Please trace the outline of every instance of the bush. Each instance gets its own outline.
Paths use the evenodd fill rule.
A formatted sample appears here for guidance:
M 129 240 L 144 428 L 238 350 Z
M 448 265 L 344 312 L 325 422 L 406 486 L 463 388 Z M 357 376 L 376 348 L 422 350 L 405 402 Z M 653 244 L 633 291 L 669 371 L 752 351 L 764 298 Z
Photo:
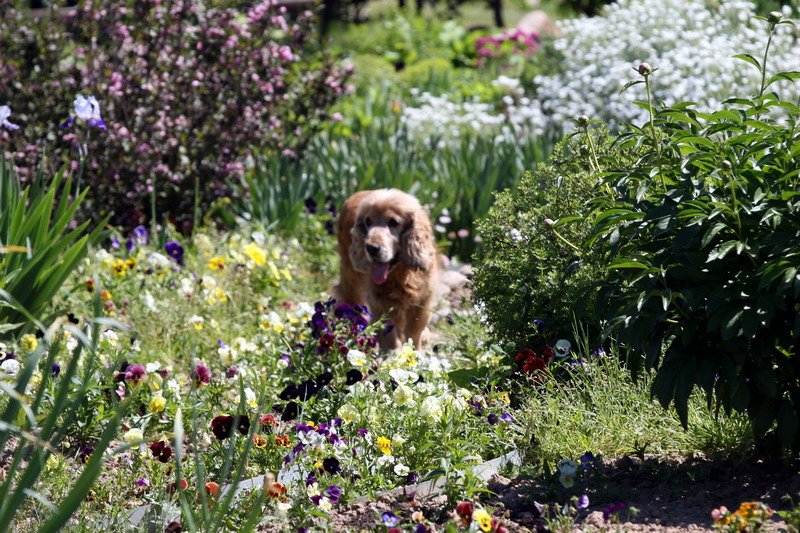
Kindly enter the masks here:
M 216 198 L 231 195 L 253 144 L 277 151 L 299 151 L 327 115 L 327 108 L 343 90 L 344 72 L 328 53 L 311 51 L 313 16 L 308 11 L 289 22 L 281 9 L 267 1 L 256 5 L 245 14 L 214 1 L 116 1 L 81 2 L 77 8 L 33 20 L 1 0 L 0 45 L 5 51 L 0 70 L 0 101 L 10 106 L 23 129 L 6 138 L 6 150 L 13 153 L 16 164 L 38 163 L 47 146 L 55 141 L 58 156 L 83 166 L 91 191 L 86 203 L 93 214 L 114 211 L 114 222 L 134 226 L 155 212 L 168 211 L 184 230 L 191 227 L 196 187 L 204 205 Z M 100 101 L 107 132 L 75 131 L 56 127 L 72 112 L 72 102 L 78 94 L 93 95 Z
M 613 258 L 606 283 L 598 299 L 608 320 L 607 331 L 634 352 L 645 354 L 644 365 L 657 371 L 651 392 L 665 408 L 673 404 L 683 422 L 687 424 L 687 403 L 694 386 L 701 388 L 718 410 L 747 412 L 757 438 L 774 428 L 784 447 L 800 447 L 800 205 L 798 178 L 800 163 L 799 107 L 771 92 L 775 81 L 800 78 L 799 72 L 762 77 L 761 91 L 754 98 L 732 98 L 716 113 L 700 113 L 689 102 L 656 112 L 650 128 L 632 130 L 622 141 L 651 147 L 638 163 L 605 177 L 619 197 L 603 203 L 594 220 L 593 240 Z M 739 57 L 758 67 L 759 73 L 765 75 L 765 66 L 751 56 Z M 775 31 L 776 19 L 770 18 L 770 35 Z M 639 357 L 630 357 L 631 364 L 639 364 Z
M 592 309 L 587 298 L 589 287 L 603 277 L 604 266 L 583 243 L 589 235 L 590 228 L 584 224 L 560 224 L 556 221 L 584 214 L 588 202 L 602 193 L 595 172 L 604 168 L 606 157 L 615 153 L 614 160 L 623 158 L 612 146 L 613 139 L 605 129 L 590 130 L 600 169 L 594 167 L 593 159 L 589 158 L 585 134 L 576 135 L 558 145 L 548 163 L 542 163 L 533 171 L 527 173 L 516 187 L 499 193 L 487 216 L 477 225 L 483 241 L 473 265 L 474 296 L 494 333 L 499 339 L 513 341 L 527 345 L 536 331 L 534 320 L 543 321 L 554 336 L 571 336 L 574 316 Z

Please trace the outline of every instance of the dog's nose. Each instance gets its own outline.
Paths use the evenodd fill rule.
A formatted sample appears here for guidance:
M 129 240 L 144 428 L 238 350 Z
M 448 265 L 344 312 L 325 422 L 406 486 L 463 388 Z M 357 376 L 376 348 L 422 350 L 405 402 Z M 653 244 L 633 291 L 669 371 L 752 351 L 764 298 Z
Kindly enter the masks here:
M 372 257 L 374 257 L 378 255 L 380 251 L 380 245 L 372 243 L 366 243 L 365 248 L 368 254 Z

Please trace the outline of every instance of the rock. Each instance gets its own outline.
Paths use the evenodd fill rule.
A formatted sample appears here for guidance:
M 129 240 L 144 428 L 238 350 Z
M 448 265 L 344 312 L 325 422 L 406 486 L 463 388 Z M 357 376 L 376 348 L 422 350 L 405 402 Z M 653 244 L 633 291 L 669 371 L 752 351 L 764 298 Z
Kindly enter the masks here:
M 560 37 L 564 35 L 557 27 L 546 12 L 539 10 L 535 10 L 527 13 L 521 17 L 516 26 L 516 28 L 527 33 L 535 33 L 541 36 Z
M 468 282 L 468 278 L 463 274 L 457 271 L 453 270 L 449 270 L 444 272 L 440 275 L 440 282 L 445 285 L 451 289 L 457 289 L 464 286 Z
M 605 522 L 602 511 L 594 511 L 589 514 L 585 520 L 586 524 L 599 528 L 605 528 Z

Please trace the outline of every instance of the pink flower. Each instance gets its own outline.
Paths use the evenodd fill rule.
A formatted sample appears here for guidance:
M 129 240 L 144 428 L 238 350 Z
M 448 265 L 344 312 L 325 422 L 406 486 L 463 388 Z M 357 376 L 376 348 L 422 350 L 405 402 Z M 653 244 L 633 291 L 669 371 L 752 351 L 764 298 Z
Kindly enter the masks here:
M 138 364 L 130 365 L 126 368 L 125 380 L 134 386 L 136 386 L 143 382 L 146 378 L 147 371 L 144 366 Z
M 202 365 L 196 365 L 193 373 L 193 377 L 195 384 L 198 388 L 204 385 L 208 385 L 210 383 L 211 375 L 210 370 L 206 366 Z

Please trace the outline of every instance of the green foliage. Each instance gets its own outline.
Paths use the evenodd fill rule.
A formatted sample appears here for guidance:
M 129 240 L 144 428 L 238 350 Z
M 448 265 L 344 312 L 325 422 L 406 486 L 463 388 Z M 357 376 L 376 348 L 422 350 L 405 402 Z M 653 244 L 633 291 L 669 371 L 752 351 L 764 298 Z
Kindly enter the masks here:
M 338 131 L 323 132 L 314 139 L 303 158 L 298 161 L 276 156 L 266 161 L 248 176 L 247 180 L 252 201 L 241 204 L 238 208 L 267 227 L 277 224 L 284 229 L 295 230 L 303 195 L 329 199 L 339 206 L 353 192 L 364 189 L 394 187 L 416 194 L 423 203 L 431 206 L 431 213 L 435 220 L 446 211 L 450 221 L 441 225 L 440 236 L 451 254 L 468 259 L 477 247 L 473 234 L 474 221 L 488 213 L 494 191 L 514 187 L 528 165 L 544 159 L 549 152 L 550 142 L 544 138 L 529 138 L 520 143 L 497 143 L 492 139 L 473 134 L 460 136 L 453 144 L 440 145 L 437 139 L 424 142 L 412 139 L 406 129 L 391 117 L 387 119 L 367 115 Z M 460 237 L 456 232 L 465 228 L 471 235 Z
M 83 191 L 73 200 L 70 196 L 73 190 L 71 178 L 64 168 L 57 173 L 49 184 L 45 184 L 41 171 L 23 191 L 19 178 L 3 157 L 0 161 L 0 256 L 0 297 L 4 302 L 0 307 L 0 337 L 40 317 L 67 278 L 86 254 L 89 244 L 96 241 L 105 220 L 90 235 L 84 234 L 89 222 L 85 222 L 74 228 L 71 227 L 75 213 L 88 191 Z
M 60 530 L 83 502 L 107 460 L 106 453 L 119 431 L 120 420 L 127 408 L 127 402 L 117 406 L 112 410 L 104 428 L 93 442 L 92 451 L 84 458 L 85 466 L 67 495 L 56 505 L 51 505 L 35 485 L 50 458 L 54 458 L 73 425 L 80 422 L 79 411 L 95 372 L 103 373 L 110 380 L 110 370 L 102 366 L 97 359 L 96 351 L 100 322 L 94 324 L 94 335 L 90 341 L 86 333 L 69 324 L 64 329 L 79 339 L 79 343 L 63 373 L 56 377 L 49 371 L 64 346 L 55 339 L 55 333 L 60 333 L 61 323 L 57 322 L 46 332 L 36 348 L 25 359 L 12 387 L 0 380 L 0 388 L 8 397 L 0 421 L 0 450 L 13 438 L 19 442 L 11 459 L 8 476 L 0 484 L 0 531 L 13 529 L 17 512 L 26 500 L 31 497 L 48 503 L 49 511 L 38 531 L 47 532 Z M 110 454 L 116 455 L 130 446 L 121 446 Z M 100 312 L 100 303 L 96 300 L 95 311 Z M 89 359 L 81 358 L 85 347 Z
M 485 219 L 477 225 L 484 242 L 474 262 L 474 296 L 480 304 L 493 331 L 500 339 L 526 342 L 534 335 L 533 320 L 543 320 L 554 336 L 569 336 L 572 332 L 573 317 L 592 307 L 585 305 L 592 300 L 586 291 L 603 276 L 604 265 L 583 242 L 589 234 L 588 225 L 575 223 L 573 218 L 585 213 L 587 203 L 599 194 L 605 194 L 598 184 L 594 161 L 589 152 L 589 138 L 601 171 L 608 162 L 627 160 L 626 152 L 619 152 L 612 144 L 613 139 L 605 129 L 592 129 L 588 137 L 585 132 L 574 136 L 558 145 L 550 160 L 525 175 L 516 186 L 499 194 Z
M 599 198 L 592 237 L 601 252 L 612 256 L 607 280 L 598 300 L 608 321 L 606 330 L 631 350 L 646 356 L 629 358 L 635 372 L 641 360 L 648 369 L 658 369 L 651 392 L 665 408 L 673 404 L 684 426 L 688 423 L 688 404 L 693 388 L 700 387 L 718 410 L 746 412 L 758 438 L 775 427 L 783 447 L 800 446 L 800 209 L 800 108 L 767 90 L 775 81 L 800 78 L 800 72 L 765 76 L 766 54 L 761 63 L 750 55 L 741 57 L 762 71 L 762 93 L 752 98 L 732 98 L 718 112 L 704 113 L 685 103 L 655 112 L 649 129 L 634 128 L 619 139 L 620 146 L 641 145 L 648 149 L 638 163 L 607 174 L 605 182 L 616 190 L 616 198 Z

